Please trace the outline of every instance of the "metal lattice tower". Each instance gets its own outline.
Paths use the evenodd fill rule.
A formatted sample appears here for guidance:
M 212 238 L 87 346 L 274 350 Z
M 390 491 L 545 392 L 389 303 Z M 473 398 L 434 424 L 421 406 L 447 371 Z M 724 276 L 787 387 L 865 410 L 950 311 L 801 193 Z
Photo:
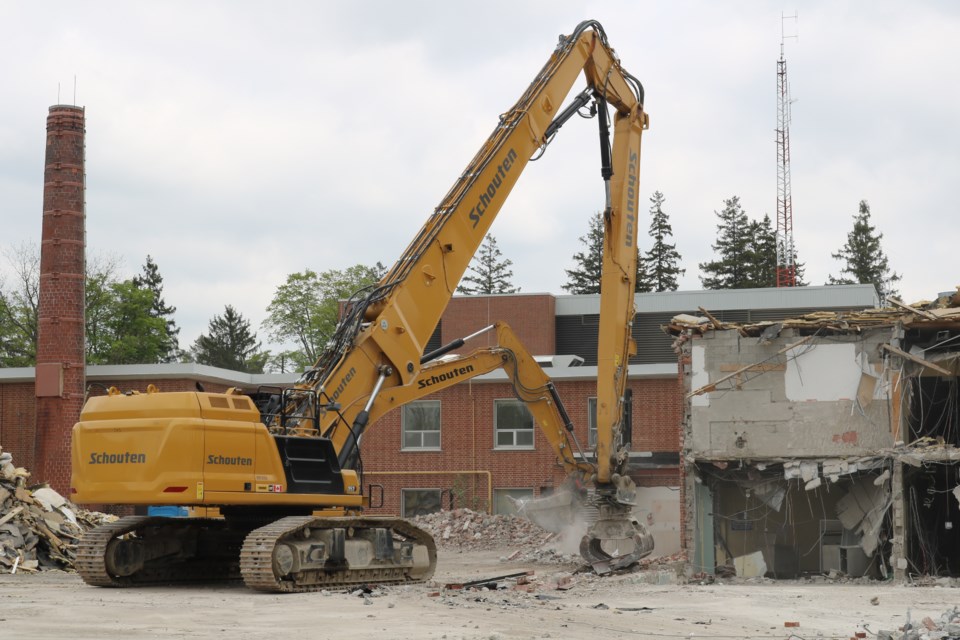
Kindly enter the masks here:
M 781 21 L 781 34 L 780 57 L 777 63 L 777 125 L 776 134 L 777 156 L 777 287 L 792 287 L 796 285 L 796 255 L 793 232 L 793 213 L 791 187 L 789 127 L 791 117 L 789 87 L 786 60 L 784 54 L 783 15 Z M 795 19 L 797 15 L 785 17 Z

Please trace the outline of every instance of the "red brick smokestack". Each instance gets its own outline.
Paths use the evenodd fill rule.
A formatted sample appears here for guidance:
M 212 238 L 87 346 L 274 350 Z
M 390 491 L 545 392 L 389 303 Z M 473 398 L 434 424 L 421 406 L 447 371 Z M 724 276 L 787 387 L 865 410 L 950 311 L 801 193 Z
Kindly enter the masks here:
M 68 496 L 71 469 L 70 446 L 72 425 L 78 420 L 84 397 L 85 379 L 84 283 L 85 265 L 85 167 L 85 116 L 83 107 L 56 105 L 49 108 L 45 160 L 39 298 L 39 317 L 36 376 L 37 453 L 33 480 L 48 482 L 63 495 Z

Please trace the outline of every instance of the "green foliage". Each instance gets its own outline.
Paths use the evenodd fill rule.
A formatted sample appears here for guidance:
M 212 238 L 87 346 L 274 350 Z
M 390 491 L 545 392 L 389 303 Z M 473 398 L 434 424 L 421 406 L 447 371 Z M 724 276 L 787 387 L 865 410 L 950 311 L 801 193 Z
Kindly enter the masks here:
M 765 214 L 761 221 L 750 221 L 748 228 L 748 238 L 747 251 L 745 255 L 746 263 L 746 280 L 742 288 L 777 287 L 777 245 L 776 232 L 772 225 L 769 215 Z
M 355 265 L 345 270 L 330 270 L 318 273 L 311 270 L 290 274 L 285 283 L 278 287 L 267 310 L 267 316 L 262 325 L 268 332 L 270 339 L 278 343 L 293 343 L 297 348 L 284 351 L 270 362 L 273 370 L 299 371 L 311 366 L 317 361 L 326 344 L 333 335 L 339 316 L 340 301 L 347 299 L 357 290 L 377 283 L 385 273 L 385 268 L 378 262 L 375 266 Z
M 673 234 L 668 215 L 662 208 L 665 198 L 661 192 L 656 191 L 651 198 L 651 222 L 649 230 L 649 234 L 653 241 L 653 246 L 645 255 L 642 264 L 637 267 L 642 268 L 643 280 L 638 276 L 638 282 L 637 291 L 651 291 L 660 292 L 678 290 L 678 278 L 684 274 L 686 270 L 680 267 L 681 256 L 677 250 L 675 244 L 670 244 L 668 240 Z M 641 281 L 645 288 L 641 289 Z
M 587 235 L 580 237 L 580 242 L 585 246 L 585 250 L 574 254 L 573 259 L 576 265 L 573 269 L 565 269 L 569 280 L 561 287 L 572 294 L 595 294 L 600 293 L 603 269 L 604 236 L 605 232 L 602 213 L 598 212 L 590 218 L 588 231 Z M 644 292 L 653 290 L 652 282 L 648 274 L 647 260 L 638 252 L 637 257 L 637 270 L 635 276 L 635 291 Z
M 151 317 L 159 318 L 164 321 L 165 333 L 164 342 L 158 362 L 174 362 L 180 360 L 183 354 L 179 347 L 178 338 L 180 330 L 173 318 L 176 307 L 168 306 L 163 298 L 163 279 L 156 264 L 149 254 L 142 268 L 142 274 L 133 278 L 133 284 L 137 287 L 151 291 L 154 299 L 149 313 Z
M 92 364 L 140 364 L 161 362 L 166 352 L 166 323 L 151 314 L 156 302 L 151 288 L 141 288 L 131 280 L 121 281 L 116 277 L 117 265 L 115 260 L 95 259 L 87 260 L 85 290 L 86 360 Z M 0 283 L 0 367 L 33 366 L 36 362 L 36 349 L 39 321 L 39 250 L 34 246 L 24 245 L 6 253 L 14 275 L 14 284 Z
M 598 212 L 590 218 L 588 231 L 586 235 L 579 238 L 580 242 L 585 246 L 585 250 L 575 253 L 573 257 L 575 264 L 574 268 L 565 270 L 568 277 L 567 283 L 561 287 L 572 294 L 594 294 L 599 293 L 602 274 L 602 266 L 604 231 L 602 214 Z
M 711 246 L 717 254 L 717 260 L 699 264 L 700 270 L 706 274 L 700 276 L 702 286 L 707 289 L 721 289 L 744 288 L 749 282 L 750 223 L 745 212 L 742 210 L 738 195 L 724 201 L 724 210 L 715 213 L 720 221 L 716 228 L 718 233 L 716 243 Z
M 885 299 L 899 295 L 893 285 L 901 279 L 901 275 L 890 271 L 888 259 L 881 247 L 882 233 L 878 233 L 870 220 L 870 209 L 866 199 L 859 202 L 859 211 L 854 217 L 853 229 L 847 236 L 847 241 L 839 251 L 831 255 L 834 259 L 844 261 L 844 265 L 840 270 L 840 275 L 828 277 L 827 285 L 844 284 L 873 284 L 881 298 Z
M 166 350 L 168 339 L 165 321 L 150 314 L 155 301 L 153 290 L 138 287 L 132 280 L 107 282 L 102 278 L 96 277 L 88 280 L 87 290 L 97 302 L 97 311 L 93 328 L 94 339 L 87 339 L 87 363 L 92 364 L 142 364 L 159 362 Z
M 271 354 L 261 350 L 261 344 L 251 330 L 250 323 L 230 305 L 226 305 L 224 315 L 216 315 L 210 320 L 207 334 L 201 334 L 194 343 L 191 349 L 192 356 L 198 363 L 236 371 L 252 373 L 262 373 Z
M 507 294 L 519 292 L 519 288 L 513 286 L 511 280 L 513 273 L 509 268 L 512 264 L 511 260 L 502 258 L 502 254 L 493 235 L 488 234 L 478 252 L 473 258 L 469 267 L 468 272 L 462 279 L 457 288 L 458 293 L 469 294 Z
M 5 281 L 0 280 L 0 367 L 26 367 L 35 365 L 38 327 L 39 283 L 39 254 L 35 246 L 22 245 L 4 253 L 12 269 L 14 276 L 14 284 L 8 286 Z

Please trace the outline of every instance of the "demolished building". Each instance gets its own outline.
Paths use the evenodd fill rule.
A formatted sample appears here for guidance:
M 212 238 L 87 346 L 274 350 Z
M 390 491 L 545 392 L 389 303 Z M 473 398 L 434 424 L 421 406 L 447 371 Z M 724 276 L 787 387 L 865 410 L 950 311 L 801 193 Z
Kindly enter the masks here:
M 684 546 L 690 551 L 691 571 L 786 578 L 822 573 L 904 579 L 920 576 L 960 576 L 960 463 L 960 403 L 957 396 L 960 371 L 960 291 L 921 308 L 899 306 L 848 313 L 812 313 L 793 320 L 740 324 L 721 322 L 704 309 L 704 317 L 676 316 L 667 327 L 681 360 L 686 396 L 682 431 Z

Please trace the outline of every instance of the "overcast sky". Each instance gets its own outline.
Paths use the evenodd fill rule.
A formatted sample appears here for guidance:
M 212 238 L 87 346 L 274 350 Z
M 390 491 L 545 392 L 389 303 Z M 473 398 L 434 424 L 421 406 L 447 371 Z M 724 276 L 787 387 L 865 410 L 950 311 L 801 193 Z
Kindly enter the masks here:
M 511 107 L 549 56 L 559 36 L 587 17 L 601 21 L 625 68 L 643 82 L 651 125 L 642 142 L 641 203 L 660 189 L 687 272 L 680 288 L 699 289 L 698 263 L 712 259 L 717 217 L 725 199 L 737 194 L 750 218 L 776 217 L 776 73 L 782 13 L 800 15 L 787 24 L 786 54 L 793 99 L 791 134 L 795 240 L 810 284 L 821 284 L 842 266 L 830 256 L 844 244 L 860 199 L 867 199 L 893 269 L 904 276 L 899 289 L 909 302 L 958 286 L 958 235 L 960 4 L 952 2 L 596 2 L 550 1 L 426 2 L 19 2 L 0 0 L 0 204 L 3 220 L 0 249 L 39 241 L 46 114 L 58 102 L 85 106 L 87 134 L 87 255 L 120 258 L 124 277 L 135 275 L 149 253 L 161 269 L 166 303 L 176 306 L 182 348 L 187 346 L 231 303 L 259 329 L 273 292 L 291 272 L 394 262 L 492 130 L 499 114 Z M 542 161 L 529 165 L 491 229 L 505 257 L 513 261 L 514 283 L 525 291 L 559 293 L 590 216 L 604 205 L 594 122 L 575 119 L 562 130 Z M 648 248 L 647 221 L 641 225 L 641 249 Z

